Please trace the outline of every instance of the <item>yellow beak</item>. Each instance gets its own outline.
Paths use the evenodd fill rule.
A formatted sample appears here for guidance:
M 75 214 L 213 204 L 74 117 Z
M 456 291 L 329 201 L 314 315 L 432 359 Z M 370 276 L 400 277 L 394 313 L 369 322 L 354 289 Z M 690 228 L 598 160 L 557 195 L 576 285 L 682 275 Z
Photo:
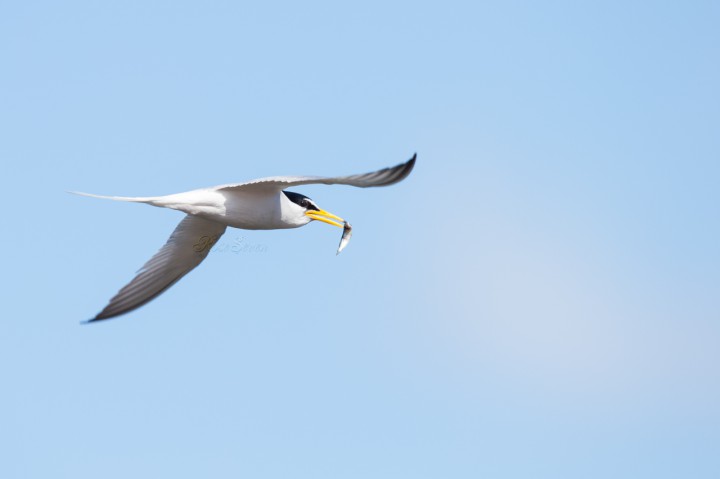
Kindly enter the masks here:
M 331 218 L 338 220 L 344 223 L 343 219 L 335 215 L 324 210 L 308 210 L 305 214 L 311 218 L 328 224 L 342 228 L 343 224 L 337 222 L 330 219 Z

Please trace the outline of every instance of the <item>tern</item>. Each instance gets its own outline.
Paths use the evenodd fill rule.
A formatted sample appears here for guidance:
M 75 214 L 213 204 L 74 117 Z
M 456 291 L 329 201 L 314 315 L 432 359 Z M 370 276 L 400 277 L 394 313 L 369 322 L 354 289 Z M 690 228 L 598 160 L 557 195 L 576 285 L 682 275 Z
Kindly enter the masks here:
M 121 289 L 101 312 L 86 322 L 93 322 L 113 318 L 137 309 L 160 295 L 202 262 L 207 256 L 212 247 L 224 233 L 227 227 L 254 230 L 286 229 L 301 227 L 315 220 L 345 228 L 338 254 L 349 238 L 349 224 L 339 217 L 322 209 L 308 196 L 285 190 L 291 187 L 313 184 L 346 185 L 364 188 L 393 185 L 406 178 L 415 166 L 416 154 L 411 159 L 395 166 L 364 174 L 336 177 L 298 176 L 281 176 L 262 178 L 240 183 L 223 185 L 163 196 L 151 197 L 134 197 L 106 196 L 77 192 L 71 192 L 79 195 L 121 201 L 142 203 L 181 211 L 186 214 L 175 229 L 163 247 L 139 270 L 133 280 Z

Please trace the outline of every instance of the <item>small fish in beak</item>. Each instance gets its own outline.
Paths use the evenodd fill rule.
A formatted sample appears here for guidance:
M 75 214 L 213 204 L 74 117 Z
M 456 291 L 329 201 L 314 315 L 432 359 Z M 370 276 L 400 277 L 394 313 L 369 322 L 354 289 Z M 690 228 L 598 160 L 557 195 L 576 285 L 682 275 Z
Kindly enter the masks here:
M 346 221 L 344 221 L 343 232 L 339 246 L 336 255 L 339 255 L 342 250 L 347 246 L 352 235 L 352 226 Z

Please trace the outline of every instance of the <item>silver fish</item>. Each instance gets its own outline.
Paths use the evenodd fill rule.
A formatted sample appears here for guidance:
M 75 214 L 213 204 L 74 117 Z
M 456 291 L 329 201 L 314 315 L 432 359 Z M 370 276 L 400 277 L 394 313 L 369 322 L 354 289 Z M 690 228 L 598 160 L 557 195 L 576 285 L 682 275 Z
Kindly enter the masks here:
M 339 246 L 336 255 L 339 255 L 342 250 L 347 246 L 352 235 L 352 226 L 345 220 L 344 225 L 343 232 Z

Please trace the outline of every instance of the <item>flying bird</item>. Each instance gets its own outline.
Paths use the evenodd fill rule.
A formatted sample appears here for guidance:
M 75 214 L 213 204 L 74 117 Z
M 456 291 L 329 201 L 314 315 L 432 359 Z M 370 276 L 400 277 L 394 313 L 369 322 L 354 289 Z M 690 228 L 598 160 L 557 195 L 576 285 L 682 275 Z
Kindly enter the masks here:
M 121 201 L 142 203 L 182 211 L 186 214 L 164 245 L 138 272 L 134 279 L 117 293 L 103 310 L 87 322 L 109 319 L 129 312 L 147 303 L 161 294 L 202 262 L 207 256 L 211 248 L 229 227 L 252 230 L 284 229 L 301 227 L 315 220 L 345 229 L 338 253 L 349 240 L 350 226 L 342 218 L 322 209 L 309 197 L 285 189 L 309 184 L 346 185 L 364 188 L 392 185 L 406 178 L 413 169 L 417 155 L 413 155 L 411 159 L 395 166 L 364 174 L 336 177 L 296 176 L 280 176 L 257 179 L 242 183 L 230 184 L 156 197 L 131 197 L 105 196 L 74 192 L 80 195 Z

